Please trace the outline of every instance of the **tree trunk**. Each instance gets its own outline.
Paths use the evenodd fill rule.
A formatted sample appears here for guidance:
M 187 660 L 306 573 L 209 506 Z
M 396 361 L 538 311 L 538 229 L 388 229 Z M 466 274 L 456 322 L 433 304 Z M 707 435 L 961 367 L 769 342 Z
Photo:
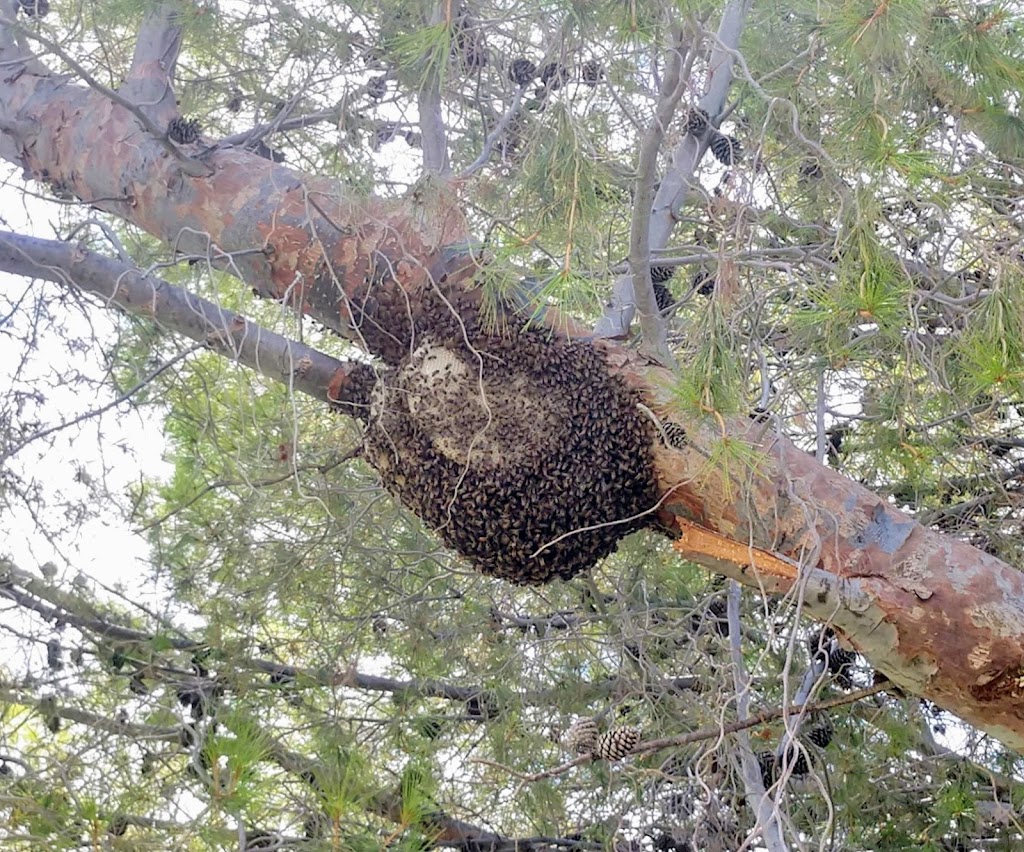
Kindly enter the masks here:
M 857 650 L 900 687 L 928 698 L 1018 750 L 1024 749 L 1024 582 L 1018 570 L 961 542 L 924 528 L 865 489 L 822 466 L 765 424 L 745 419 L 687 419 L 670 407 L 665 389 L 669 374 L 613 342 L 593 342 L 610 371 L 642 395 L 656 441 L 635 448 L 636 455 L 651 454 L 660 502 L 658 516 L 684 557 L 771 593 L 798 592 L 806 613 L 832 622 Z M 337 182 L 302 175 L 247 151 L 200 142 L 181 147 L 186 158 L 176 157 L 141 126 L 138 116 L 101 94 L 28 69 L 18 72 L 8 64 L 0 94 L 0 154 L 34 178 L 133 223 L 183 253 L 197 255 L 241 278 L 261 296 L 282 300 L 331 327 L 389 365 L 398 365 L 433 327 L 424 319 L 425 303 L 448 305 L 452 319 L 446 333 L 458 339 L 459 314 L 478 305 L 478 292 L 469 288 L 482 260 L 465 249 L 467 230 L 457 196 L 465 187 L 431 178 L 408 199 L 393 201 L 339 196 Z M 751 447 L 757 452 L 733 455 L 749 462 L 708 463 L 726 445 Z M 16 268 L 9 256 L 0 266 Z

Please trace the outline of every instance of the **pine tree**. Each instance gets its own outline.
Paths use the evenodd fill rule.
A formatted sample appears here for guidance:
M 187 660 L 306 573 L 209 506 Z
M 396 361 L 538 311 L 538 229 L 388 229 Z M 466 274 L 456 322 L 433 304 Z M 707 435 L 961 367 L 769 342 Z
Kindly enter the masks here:
M 512 848 L 549 835 L 551 848 L 1019 848 L 1019 712 L 1021 518 L 1024 260 L 1020 247 L 1022 12 L 1012 4 L 798 2 L 563 5 L 529 8 L 511 2 L 410 4 L 21 3 L 0 22 L 0 157 L 16 168 L 6 182 L 0 269 L 22 277 L 2 290 L 4 388 L 0 406 L 2 634 L 10 651 L 0 674 L 0 844 L 53 848 Z M 637 263 L 651 276 L 632 289 Z

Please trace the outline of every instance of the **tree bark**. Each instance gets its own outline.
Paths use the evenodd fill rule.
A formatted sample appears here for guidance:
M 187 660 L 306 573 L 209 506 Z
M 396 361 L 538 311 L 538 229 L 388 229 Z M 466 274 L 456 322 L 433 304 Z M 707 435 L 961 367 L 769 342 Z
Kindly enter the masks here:
M 686 419 L 672 410 L 665 389 L 670 375 L 610 341 L 595 342 L 611 369 L 640 391 L 657 420 L 682 425 L 688 440 L 654 449 L 663 522 L 678 535 L 677 547 L 682 556 L 771 593 L 800 592 L 807 613 L 832 623 L 871 663 L 904 689 L 926 697 L 1016 749 L 1024 749 L 1024 579 L 1018 570 L 965 544 L 925 528 L 857 484 L 820 465 L 766 425 L 741 418 L 706 422 Z M 410 198 L 390 201 L 341 196 L 336 181 L 306 176 L 242 150 L 202 142 L 184 147 L 184 153 L 206 169 L 188 169 L 140 126 L 137 116 L 101 94 L 25 68 L 6 66 L 0 92 L 0 154 L 32 176 L 141 227 L 179 251 L 207 257 L 267 297 L 286 301 L 387 361 L 398 361 L 416 332 L 408 307 L 433 294 L 473 300 L 470 283 L 480 262 L 464 250 L 467 228 L 456 197 L 460 185 L 426 180 Z M 757 452 L 756 463 L 710 466 L 708 460 L 721 442 L 748 445 Z M 22 60 L 0 49 L 0 59 Z

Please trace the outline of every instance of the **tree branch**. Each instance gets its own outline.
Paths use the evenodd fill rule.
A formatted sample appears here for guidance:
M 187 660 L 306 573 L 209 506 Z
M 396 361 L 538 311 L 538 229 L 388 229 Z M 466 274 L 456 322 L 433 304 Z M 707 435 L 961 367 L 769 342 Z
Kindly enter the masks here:
M 124 95 L 103 85 L 56 42 L 36 32 L 30 32 L 11 19 L 0 17 L 0 25 L 13 28 L 22 33 L 29 39 L 42 45 L 72 69 L 90 87 L 114 103 L 129 111 L 162 149 L 169 153 L 184 173 L 192 177 L 202 177 L 210 174 L 210 168 L 203 163 L 186 155 L 167 138 L 166 130 L 158 127 L 140 105 Z
M 164 124 L 178 112 L 172 83 L 176 64 L 182 41 L 181 13 L 174 3 L 161 3 L 144 18 L 137 36 L 132 65 L 127 78 L 119 91 L 142 111 Z
M 180 746 L 182 739 L 182 726 L 158 726 L 122 721 L 60 703 L 51 697 L 42 698 L 23 690 L 0 688 L 0 701 L 6 706 L 17 704 L 30 706 L 48 717 L 55 717 L 86 726 L 103 733 L 129 737 L 149 743 L 159 741 Z M 442 812 L 433 812 L 429 815 L 432 826 L 437 830 L 434 842 L 440 845 L 463 845 L 478 850 L 506 848 L 507 838 L 450 816 Z M 267 758 L 287 772 L 301 776 L 315 791 L 320 789 L 316 777 L 321 768 L 320 763 L 286 748 L 268 734 Z M 383 791 L 370 797 L 365 806 L 367 811 L 403 825 L 407 820 L 400 795 Z M 231 731 L 230 719 L 224 718 L 221 722 Z
M 771 852 L 785 852 L 786 846 L 779 821 L 774 809 L 774 802 L 765 789 L 757 762 L 746 729 L 737 730 L 742 779 L 747 795 L 756 802 L 754 809 L 757 820 L 755 828 L 760 826 L 763 841 Z M 735 580 L 729 582 L 729 589 L 727 601 L 727 613 L 729 628 L 729 648 L 732 665 L 733 689 L 737 699 L 737 722 L 747 722 L 749 718 L 749 679 L 742 651 L 742 634 L 740 616 L 740 603 L 743 588 Z
M 65 592 L 40 580 L 7 560 L 0 559 L 0 598 L 6 597 L 23 609 L 34 612 L 46 621 L 71 625 L 90 637 L 98 644 L 104 641 L 151 646 L 155 638 L 152 633 L 118 624 L 99 612 L 93 603 Z M 467 702 L 473 699 L 486 703 L 489 689 L 480 685 L 460 685 L 437 680 L 410 679 L 404 680 L 369 674 L 352 669 L 329 672 L 286 664 L 271 660 L 235 656 L 232 661 L 242 670 L 262 672 L 282 681 L 297 681 L 331 687 L 342 687 L 369 692 L 383 692 L 398 696 L 411 696 Z M 177 651 L 192 652 L 209 647 L 205 641 L 189 637 L 178 629 L 178 636 L 170 636 L 165 629 L 159 640 Z M 524 704 L 555 705 L 564 697 L 562 687 L 523 693 L 518 697 Z M 581 694 L 599 698 L 613 694 L 622 682 L 616 676 L 580 685 Z M 700 688 L 697 677 L 683 676 L 647 684 L 652 691 L 656 686 L 672 692 L 682 692 Z M 174 672 L 164 666 L 167 682 L 174 682 Z M 151 675 L 160 680 L 161 672 L 154 666 Z
M 448 175 L 451 171 L 447 139 L 447 130 L 442 113 L 441 75 L 436 56 L 430 56 L 428 72 L 422 81 L 417 95 L 424 171 L 428 174 Z M 434 25 L 444 23 L 451 33 L 453 4 L 451 0 L 439 0 L 431 14 L 429 24 Z
M 0 231 L 0 270 L 49 281 L 99 295 L 108 302 L 138 316 L 151 318 L 163 327 L 197 341 L 270 378 L 283 382 L 290 388 L 326 401 L 349 415 L 362 416 L 376 375 L 368 364 L 341 361 L 255 324 L 238 314 L 207 301 L 125 263 L 94 253 L 74 244 L 46 240 Z
M 674 30 L 667 58 L 667 66 L 654 116 L 642 139 L 638 167 L 639 180 L 636 187 L 631 222 L 629 261 L 635 305 L 639 314 L 642 337 L 641 350 L 655 362 L 667 367 L 674 365 L 674 358 L 668 348 L 665 323 L 657 303 L 650 271 L 650 223 L 658 156 L 663 141 L 685 88 L 682 72 L 683 58 L 683 33 Z
M 649 230 L 649 251 L 658 251 L 665 247 L 677 221 L 678 212 L 684 206 L 689 188 L 704 149 L 704 144 L 699 138 L 686 134 L 677 146 L 672 155 L 672 164 L 661 180 L 652 205 Z M 719 44 L 733 48 L 738 46 L 744 23 L 753 0 L 731 0 L 723 12 L 718 32 L 718 43 L 713 46 L 708 66 L 712 70 L 707 89 L 700 105 L 710 116 L 721 114 L 732 78 L 732 54 L 720 48 Z M 614 282 L 612 299 L 595 326 L 595 337 L 621 338 L 627 335 L 633 319 L 635 300 L 631 278 L 622 275 Z

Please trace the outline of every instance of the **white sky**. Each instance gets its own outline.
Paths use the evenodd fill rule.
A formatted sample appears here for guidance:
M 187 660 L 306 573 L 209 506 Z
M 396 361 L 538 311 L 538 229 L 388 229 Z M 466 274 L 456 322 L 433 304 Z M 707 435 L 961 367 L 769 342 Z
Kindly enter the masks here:
M 124 404 L 75 426 L 27 446 L 6 463 L 9 469 L 39 490 L 48 509 L 39 516 L 46 526 L 61 531 L 51 540 L 40 533 L 38 522 L 24 505 L 9 497 L 0 514 L 1 549 L 22 569 L 36 571 L 43 562 L 52 561 L 58 566 L 58 576 L 69 581 L 81 572 L 105 585 L 121 584 L 137 587 L 147 572 L 147 543 L 131 533 L 119 508 L 103 498 L 104 491 L 121 496 L 118 501 L 127 504 L 127 490 L 142 478 L 165 477 L 172 468 L 162 460 L 164 441 L 160 420 Z M 10 392 L 12 375 L 25 358 L 18 389 L 26 389 L 25 378 L 45 399 L 31 414 L 48 426 L 68 421 L 108 403 L 115 396 L 109 386 L 96 387 L 78 382 L 64 383 L 64 378 L 80 372 L 100 384 L 104 370 L 99 357 L 103 344 L 113 339 L 113 323 L 105 308 L 93 309 L 89 318 L 56 306 L 64 326 L 53 330 L 40 323 L 34 349 L 26 355 L 24 335 L 34 320 L 23 309 L 0 324 L 0 388 Z M 20 193 L 21 178 L 12 166 L 0 165 L 0 208 L 5 229 L 52 239 L 57 227 L 60 206 Z M 42 290 L 56 299 L 62 287 L 0 273 L 0 287 L 6 299 L 15 300 L 28 289 L 34 297 Z M 78 518 L 72 507 L 83 500 L 92 506 L 97 517 Z M 85 343 L 81 350 L 67 344 L 68 336 Z M 23 302 L 31 307 L 35 297 Z

